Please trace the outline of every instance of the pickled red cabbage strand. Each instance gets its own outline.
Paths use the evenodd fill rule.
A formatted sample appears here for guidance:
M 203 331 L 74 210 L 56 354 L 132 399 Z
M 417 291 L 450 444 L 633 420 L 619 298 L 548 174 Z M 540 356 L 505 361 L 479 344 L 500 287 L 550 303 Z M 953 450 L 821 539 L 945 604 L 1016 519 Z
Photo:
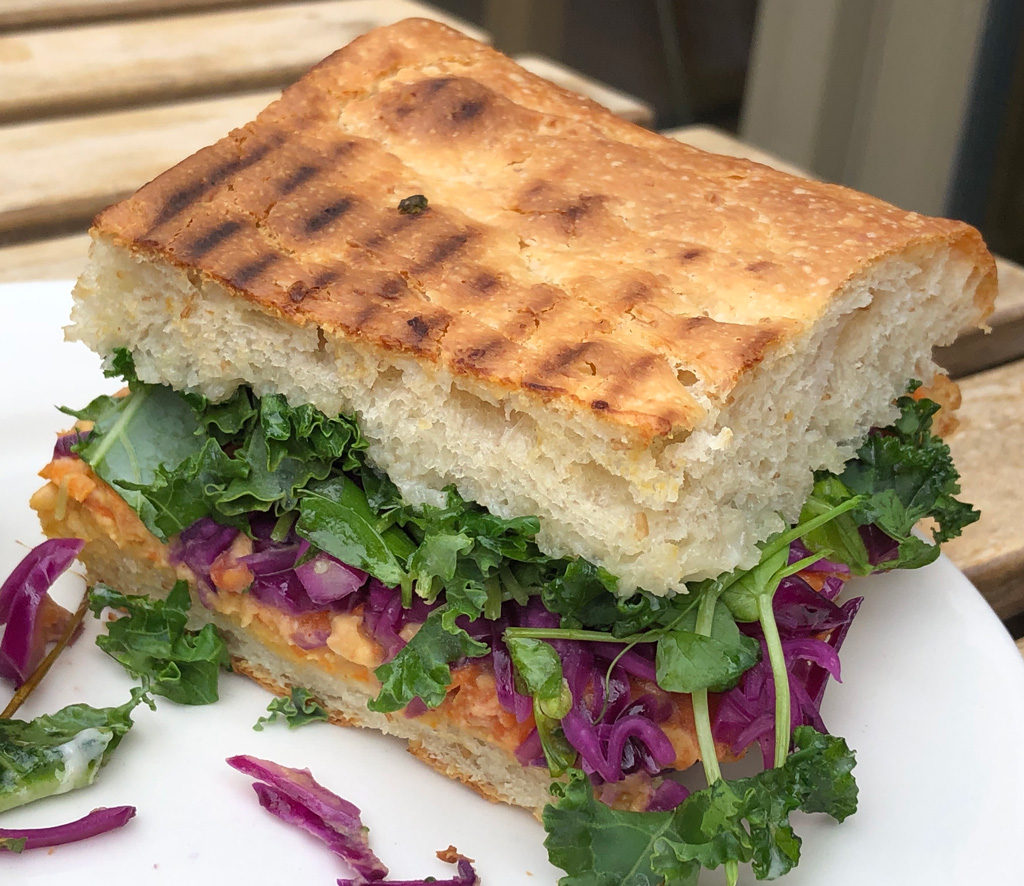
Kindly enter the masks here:
M 73 615 L 50 599 L 47 592 L 59 576 L 70 566 L 85 544 L 81 539 L 57 538 L 47 540 L 33 548 L 20 562 L 0 587 L 0 625 L 7 624 L 0 645 L 0 677 L 11 680 L 17 688 L 24 682 L 44 657 L 47 644 L 58 638 Z
M 136 814 L 136 808 L 132 806 L 99 807 L 81 818 L 65 824 L 43 828 L 27 829 L 8 829 L 0 828 L 0 841 L 19 842 L 24 841 L 20 849 L 7 851 L 23 851 L 67 844 L 99 835 L 123 826 Z M 4 851 L 4 846 L 0 844 L 0 851 Z

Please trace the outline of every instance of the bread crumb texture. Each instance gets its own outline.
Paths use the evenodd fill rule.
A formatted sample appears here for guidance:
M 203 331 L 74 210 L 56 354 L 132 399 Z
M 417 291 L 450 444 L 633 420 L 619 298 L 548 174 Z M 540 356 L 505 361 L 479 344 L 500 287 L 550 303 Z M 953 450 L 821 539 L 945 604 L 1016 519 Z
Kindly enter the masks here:
M 838 468 L 868 428 L 895 416 L 891 401 L 910 377 L 932 378 L 931 348 L 984 318 L 994 296 L 995 268 L 976 231 L 960 223 L 926 218 L 836 186 L 794 178 L 754 163 L 711 155 L 626 123 L 598 106 L 526 72 L 504 56 L 437 23 L 410 19 L 359 38 L 318 65 L 252 122 L 183 162 L 96 218 L 91 265 L 78 283 L 72 335 L 102 353 L 127 345 L 142 377 L 222 398 L 240 384 L 357 416 L 371 442 L 371 456 L 413 502 L 437 501 L 446 483 L 503 516 L 534 514 L 542 518 L 541 545 L 553 555 L 583 555 L 619 575 L 623 594 L 640 587 L 662 594 L 756 559 L 756 542 L 797 515 L 816 467 Z M 399 212 L 399 201 L 419 193 L 429 202 L 420 213 Z

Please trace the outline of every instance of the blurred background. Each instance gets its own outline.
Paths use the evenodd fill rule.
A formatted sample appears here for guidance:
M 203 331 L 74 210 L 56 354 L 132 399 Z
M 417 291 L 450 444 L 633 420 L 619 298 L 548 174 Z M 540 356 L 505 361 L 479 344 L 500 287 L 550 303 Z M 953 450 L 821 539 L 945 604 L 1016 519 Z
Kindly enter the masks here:
M 1024 262 L 1024 3 L 1016 0 L 530 0 L 434 0 L 436 5 L 488 29 L 496 46 L 509 53 L 540 53 L 636 96 L 651 106 L 658 130 L 703 122 L 726 130 L 825 179 L 845 184 L 922 212 L 961 218 L 979 227 L 995 252 Z

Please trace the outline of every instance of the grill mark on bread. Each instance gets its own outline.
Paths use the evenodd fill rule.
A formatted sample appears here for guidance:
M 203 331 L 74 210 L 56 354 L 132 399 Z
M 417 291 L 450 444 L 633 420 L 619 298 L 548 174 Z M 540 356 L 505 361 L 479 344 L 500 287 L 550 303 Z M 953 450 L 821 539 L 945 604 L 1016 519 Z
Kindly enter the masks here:
M 414 273 L 421 274 L 435 268 L 462 250 L 472 238 L 472 233 L 463 231 L 448 235 L 434 242 L 426 256 L 423 260 L 413 265 L 411 269 Z
M 342 275 L 339 271 L 329 268 L 324 268 L 313 277 L 312 288 L 316 289 L 325 287 L 331 283 L 341 279 Z
M 418 353 L 429 352 L 438 352 L 441 341 L 452 318 L 450 314 L 442 309 L 433 314 L 422 313 L 414 315 L 406 320 L 404 325 L 407 332 L 399 337 L 402 344 Z
M 350 196 L 346 195 L 322 207 L 306 218 L 304 225 L 304 232 L 308 235 L 313 235 L 318 233 L 326 227 L 347 213 L 355 205 L 355 200 Z
M 417 338 L 417 340 L 421 340 L 427 335 L 430 330 L 430 325 L 417 315 L 407 320 L 406 324 Z
M 428 96 L 432 96 L 450 84 L 455 79 L 452 77 L 443 77 L 439 78 L 434 78 L 423 81 L 424 88 Z
M 562 370 L 569 366 L 594 346 L 594 342 L 586 341 L 561 347 L 553 354 L 542 362 L 541 368 L 543 372 L 552 373 Z
M 580 221 L 593 214 L 595 208 L 600 208 L 607 198 L 599 195 L 581 195 L 579 199 L 569 204 L 559 213 L 563 219 L 563 225 L 566 233 L 574 237 L 577 233 L 577 227 Z
M 388 301 L 393 301 L 405 296 L 408 292 L 408 284 L 401 276 L 393 275 L 384 279 L 376 289 L 374 294 Z
M 459 122 L 472 119 L 482 113 L 487 106 L 487 102 L 484 98 L 466 99 L 452 112 L 452 120 Z
M 341 160 L 354 150 L 357 142 L 353 140 L 346 140 L 333 145 L 328 154 L 329 163 L 315 162 L 303 162 L 281 179 L 277 186 L 277 192 L 280 197 L 286 197 L 320 174 L 326 171 L 337 171 Z M 322 159 L 319 155 L 317 161 Z
M 308 297 L 322 290 L 330 284 L 342 278 L 343 274 L 331 268 L 324 268 L 315 274 L 312 280 L 308 283 L 302 280 L 295 281 L 288 289 L 288 296 L 293 303 L 298 304 Z
M 282 181 L 278 188 L 278 194 L 283 197 L 289 195 L 320 172 L 322 168 L 309 164 L 304 164 L 300 166 Z
M 351 321 L 346 323 L 351 331 L 355 332 L 369 328 L 371 320 L 381 313 L 383 307 L 381 304 L 364 299 L 361 310 L 352 317 Z
M 608 215 L 602 211 L 609 199 L 607 195 L 587 193 L 571 193 L 543 178 L 526 183 L 520 190 L 513 205 L 514 211 L 549 219 L 556 230 L 569 237 L 578 236 L 584 223 L 599 224 L 599 217 Z
M 396 84 L 381 94 L 381 123 L 394 131 L 414 133 L 432 141 L 463 136 L 473 137 L 485 131 L 489 121 L 530 113 L 504 98 L 476 79 L 459 76 L 423 78 L 418 82 Z
M 453 367 L 469 371 L 476 371 L 484 369 L 488 364 L 499 361 L 502 354 L 508 350 L 510 344 L 507 339 L 499 335 L 494 336 L 462 347 L 453 354 L 452 361 Z
M 564 389 L 560 387 L 529 380 L 524 380 L 523 385 L 524 388 L 543 394 L 551 394 L 564 393 Z
M 489 271 L 482 271 L 472 278 L 469 282 L 469 287 L 473 290 L 480 294 L 487 294 L 493 289 L 500 286 L 500 281 L 498 277 Z
M 609 396 L 609 403 L 626 395 L 633 393 L 639 387 L 637 383 L 654 374 L 655 369 L 663 359 L 655 353 L 644 353 L 626 366 L 620 374 L 608 379 L 607 392 Z
M 427 98 L 431 99 L 433 107 L 428 102 L 421 106 L 425 114 L 435 113 L 440 118 L 445 118 L 458 125 L 477 117 L 486 109 L 490 102 L 490 91 L 476 80 L 450 76 L 425 80 L 422 85 Z
M 387 243 L 411 225 L 416 223 L 425 216 L 413 214 L 393 214 L 389 212 L 385 218 L 386 219 L 370 237 L 364 241 L 353 240 L 354 245 L 373 251 Z
M 156 229 L 175 218 L 191 206 L 202 196 L 215 188 L 228 178 L 257 163 L 282 144 L 285 137 L 283 133 L 274 133 L 267 141 L 259 144 L 249 153 L 223 162 L 215 166 L 202 177 L 174 191 L 164 202 L 145 234 L 151 234 Z
M 242 289 L 274 264 L 281 258 L 278 254 L 269 252 L 247 263 L 228 276 L 228 282 L 237 288 Z
M 184 255 L 194 260 L 201 258 L 239 230 L 243 226 L 239 220 L 228 220 L 199 235 L 183 248 Z

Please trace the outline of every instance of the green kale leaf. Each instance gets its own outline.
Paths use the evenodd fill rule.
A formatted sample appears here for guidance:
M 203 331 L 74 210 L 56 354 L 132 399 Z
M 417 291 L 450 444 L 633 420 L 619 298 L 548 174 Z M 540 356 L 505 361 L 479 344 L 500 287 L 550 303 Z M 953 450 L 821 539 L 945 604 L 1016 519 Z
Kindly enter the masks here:
M 207 515 L 223 523 L 244 527 L 246 515 L 254 511 L 270 511 L 280 514 L 294 509 L 304 488 L 341 470 L 359 470 L 366 443 L 354 421 L 343 416 L 330 418 L 308 404 L 292 408 L 280 394 L 257 398 L 245 387 L 218 404 L 199 395 L 178 393 L 165 386 L 139 382 L 129 351 L 117 349 L 106 374 L 125 376 L 130 392 L 124 397 L 98 397 L 82 410 L 63 410 L 77 418 L 94 422 L 93 432 L 74 449 L 102 478 L 116 488 L 154 534 L 163 539 Z
M 661 634 L 657 642 L 655 661 L 657 682 L 660 687 L 671 692 L 691 693 L 703 689 L 720 692 L 735 686 L 740 677 L 760 659 L 760 645 L 756 639 L 742 634 L 726 606 L 719 601 L 715 607 L 710 635 L 706 636 L 695 631 L 696 611 L 691 610 L 676 627 Z
M 789 823 L 789 815 L 796 810 L 825 813 L 840 822 L 856 810 L 857 790 L 851 772 L 855 759 L 843 739 L 815 732 L 811 727 L 801 726 L 794 731 L 795 750 L 783 765 L 748 778 L 719 782 L 690 796 L 673 811 L 649 813 L 614 810 L 599 802 L 583 772 L 573 771 L 566 783 L 551 786 L 556 801 L 545 808 L 543 818 L 548 835 L 545 843 L 552 863 L 567 871 L 559 886 L 639 886 L 666 882 L 694 886 L 702 868 L 713 869 L 728 862 L 750 863 L 757 879 L 773 879 L 789 871 L 798 862 L 801 842 Z
M 241 386 L 230 397 L 217 403 L 212 403 L 204 396 L 193 393 L 182 393 L 183 398 L 189 405 L 206 432 L 221 444 L 229 444 L 253 422 L 258 415 L 258 400 L 247 387 Z
M 307 689 L 300 687 L 293 687 L 288 696 L 277 697 L 268 704 L 267 709 L 269 716 L 261 716 L 253 726 L 254 731 L 262 731 L 267 724 L 283 719 L 290 728 L 296 728 L 314 722 L 329 720 L 327 712 L 317 699 Z
M 576 762 L 577 750 L 567 741 L 559 721 L 571 710 L 572 694 L 563 675 L 560 656 L 549 643 L 534 638 L 507 638 L 506 643 L 522 692 L 532 697 L 535 723 L 550 774 L 557 778 Z
M 801 520 L 818 508 L 838 503 L 844 495 L 865 497 L 858 508 L 804 539 L 811 549 L 847 564 L 859 574 L 879 569 L 920 567 L 938 558 L 939 544 L 959 535 L 964 527 L 980 518 L 978 511 L 954 497 L 960 492 L 959 475 L 953 464 L 948 445 L 931 432 L 932 417 L 940 407 L 931 400 L 903 396 L 896 402 L 902 412 L 892 426 L 872 432 L 838 477 L 820 472 Z M 857 527 L 874 524 L 899 544 L 895 558 L 871 566 L 864 544 L 858 540 Z M 913 526 L 926 517 L 936 522 L 932 533 L 934 544 L 929 544 L 912 533 Z M 911 382 L 911 394 L 920 384 Z
M 141 701 L 149 702 L 144 691 L 136 687 L 130 700 L 121 706 L 97 709 L 83 704 L 72 705 L 30 721 L 0 718 L 0 812 L 48 796 L 65 792 L 91 784 L 95 779 L 99 769 L 108 759 L 132 724 L 131 713 Z
M 107 607 L 124 610 L 128 614 L 107 623 L 107 634 L 97 637 L 97 645 L 143 683 L 148 691 L 179 703 L 196 705 L 212 703 L 218 699 L 218 678 L 220 670 L 230 665 L 226 646 L 213 625 L 206 625 L 199 631 L 186 629 L 190 600 L 187 583 L 179 580 L 165 600 L 154 600 L 142 595 L 127 595 L 100 585 L 90 591 L 90 608 L 97 617 Z
M 465 657 L 477 657 L 487 654 L 490 647 L 471 638 L 464 630 L 458 629 L 454 632 L 447 630 L 442 622 L 446 607 L 441 606 L 430 614 L 411 639 L 392 660 L 379 666 L 375 672 L 382 685 L 379 695 L 368 703 L 369 709 L 378 712 L 390 712 L 402 708 L 414 698 L 419 698 L 429 707 L 435 707 L 443 701 L 451 681 L 450 664 Z
M 318 548 L 351 565 L 366 571 L 386 584 L 394 586 L 407 580 L 406 562 L 417 546 L 397 527 L 387 526 L 378 519 L 368 504 L 365 493 L 353 480 L 343 475 L 313 485 L 304 493 L 300 502 L 296 531 Z
M 429 602 L 436 601 L 443 587 L 446 602 L 433 611 L 410 643 L 375 672 L 383 685 L 380 695 L 371 704 L 371 710 L 394 711 L 418 696 L 430 708 L 442 702 L 450 682 L 450 664 L 462 658 L 484 655 L 490 647 L 470 637 L 463 625 L 487 614 L 496 618 L 505 600 L 516 599 L 523 603 L 531 592 L 550 576 L 555 561 L 541 553 L 533 540 L 540 526 L 536 518 L 503 519 L 462 498 L 454 488 L 447 488 L 445 507 L 395 505 L 386 484 L 375 483 L 369 494 L 376 502 L 390 501 L 392 506 L 375 524 L 366 495 L 359 503 L 365 509 L 363 537 L 371 531 L 383 539 L 381 524 L 389 524 L 387 532 L 401 531 L 414 546 L 406 561 L 408 571 L 399 582 L 408 602 L 413 592 Z M 297 530 L 315 544 L 328 543 L 330 539 L 309 533 L 310 522 L 300 518 Z M 339 526 L 329 533 L 335 536 L 346 530 Z M 303 501 L 304 511 L 312 499 L 312 495 Z M 352 521 L 341 514 L 338 523 Z
M 180 396 L 161 386 L 137 385 L 124 397 L 100 396 L 80 411 L 63 410 L 79 419 L 95 422 L 92 433 L 74 447 L 78 455 L 91 466 L 98 476 L 115 488 L 154 534 L 164 538 L 158 506 L 148 498 L 145 492 L 151 485 L 165 485 L 160 469 L 171 470 L 190 460 L 201 451 L 203 441 L 197 434 L 199 426 L 192 411 Z
M 172 469 L 162 465 L 157 467 L 150 482 L 145 484 L 124 480 L 119 482 L 120 488 L 136 491 L 142 498 L 145 515 L 144 520 L 152 531 L 162 539 L 180 532 L 199 519 L 216 512 L 219 522 L 245 528 L 247 524 L 241 521 L 233 520 L 218 507 L 228 482 L 247 476 L 246 466 L 239 460 L 230 458 L 213 438 L 208 438 L 202 447 Z

